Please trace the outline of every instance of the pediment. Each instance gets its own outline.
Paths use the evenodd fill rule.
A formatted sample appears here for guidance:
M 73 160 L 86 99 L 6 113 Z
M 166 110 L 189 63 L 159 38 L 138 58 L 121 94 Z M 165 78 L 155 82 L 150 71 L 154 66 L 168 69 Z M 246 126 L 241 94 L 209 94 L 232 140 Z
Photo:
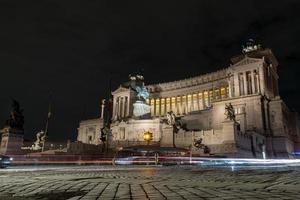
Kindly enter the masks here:
M 261 61 L 261 59 L 255 58 L 245 57 L 245 58 L 238 62 L 233 65 L 234 66 L 239 66 L 246 65 L 259 62 Z
M 129 90 L 130 89 L 120 86 L 119 88 L 112 92 L 113 95 L 124 92 L 128 92 Z

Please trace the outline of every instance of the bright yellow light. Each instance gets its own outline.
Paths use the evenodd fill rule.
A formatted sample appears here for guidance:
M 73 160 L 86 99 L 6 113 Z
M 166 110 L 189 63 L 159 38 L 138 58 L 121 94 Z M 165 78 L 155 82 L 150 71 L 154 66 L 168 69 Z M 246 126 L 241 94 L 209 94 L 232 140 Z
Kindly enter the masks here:
M 145 141 L 150 141 L 154 138 L 152 136 L 154 135 L 150 132 L 148 131 L 146 132 L 145 132 L 143 137 Z

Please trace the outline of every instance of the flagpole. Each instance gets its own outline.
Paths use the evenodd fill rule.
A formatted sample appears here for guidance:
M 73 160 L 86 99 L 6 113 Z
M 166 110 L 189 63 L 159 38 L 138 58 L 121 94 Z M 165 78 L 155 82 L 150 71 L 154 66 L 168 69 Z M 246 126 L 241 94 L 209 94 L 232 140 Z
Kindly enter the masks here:
M 51 115 L 51 101 L 49 102 L 48 113 L 46 123 L 44 136 L 42 137 L 44 137 L 43 142 L 42 148 L 42 152 L 44 152 L 44 150 L 46 139 L 47 136 L 49 123 Z

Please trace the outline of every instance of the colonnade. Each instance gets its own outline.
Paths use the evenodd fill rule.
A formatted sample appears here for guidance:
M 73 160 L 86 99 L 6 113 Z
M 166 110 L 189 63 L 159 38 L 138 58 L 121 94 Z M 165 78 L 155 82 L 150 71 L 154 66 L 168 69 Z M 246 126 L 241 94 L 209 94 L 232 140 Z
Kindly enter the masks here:
M 113 108 L 113 117 L 114 119 L 119 118 L 123 118 L 129 116 L 129 109 L 130 107 L 129 102 L 130 104 L 129 97 L 127 96 L 119 96 L 115 98 L 114 97 Z
M 192 93 L 184 95 L 167 97 L 156 98 L 152 98 L 146 102 L 151 106 L 151 116 L 164 116 L 168 112 L 173 111 L 177 115 L 182 115 L 187 114 L 194 111 L 204 110 L 210 107 L 213 100 L 218 100 L 228 98 L 230 93 L 229 90 L 229 86 L 223 86 L 225 87 L 215 88 L 210 90 L 206 90 L 199 92 Z
M 261 87 L 260 82 L 264 82 L 259 80 L 264 78 L 259 76 L 261 74 L 263 75 L 263 73 L 260 73 L 255 69 L 256 70 L 251 70 L 237 73 L 234 75 L 235 95 L 235 96 L 239 96 L 255 94 L 261 92 Z

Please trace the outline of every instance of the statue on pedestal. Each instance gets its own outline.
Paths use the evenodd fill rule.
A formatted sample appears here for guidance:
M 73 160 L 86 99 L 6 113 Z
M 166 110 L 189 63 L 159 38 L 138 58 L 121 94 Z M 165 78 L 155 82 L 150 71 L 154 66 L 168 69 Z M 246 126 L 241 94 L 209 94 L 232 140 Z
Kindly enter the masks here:
M 198 149 L 203 149 L 203 153 L 207 154 L 210 153 L 210 150 L 208 146 L 202 143 L 203 141 L 203 140 L 201 137 L 200 139 L 196 140 L 198 139 L 194 139 L 194 144 L 193 142 L 194 147 L 196 147 Z
M 146 116 L 150 114 L 150 106 L 146 104 L 146 101 L 149 97 L 149 93 L 144 85 L 144 78 L 142 75 L 136 74 L 138 75 L 131 75 L 129 76 L 130 80 L 130 84 L 129 87 L 134 91 L 136 96 L 136 100 L 133 104 L 134 109 L 133 110 L 133 115 L 136 117 L 141 117 Z
M 20 152 L 23 144 L 24 126 L 24 122 L 23 109 L 20 108 L 20 106 L 19 102 L 13 99 L 12 102 L 12 109 L 10 113 L 9 119 L 5 121 L 4 128 L 0 130 L 1 138 L 0 153 L 3 154 L 12 154 Z
M 227 104 L 225 106 L 225 113 L 224 113 L 226 117 L 226 119 L 231 120 L 229 121 L 234 121 L 235 123 L 236 119 L 235 112 L 233 107 L 231 103 Z
M 23 109 L 20 109 L 20 105 L 19 102 L 13 99 L 12 102 L 12 110 L 10 114 L 10 116 L 8 120 L 6 120 L 5 125 L 9 127 L 18 129 L 23 130 L 24 122 Z
M 36 134 L 36 140 L 34 144 L 32 145 L 31 149 L 34 150 L 41 150 L 42 148 L 42 144 L 43 146 L 46 139 L 46 135 L 44 131 L 42 130 Z

